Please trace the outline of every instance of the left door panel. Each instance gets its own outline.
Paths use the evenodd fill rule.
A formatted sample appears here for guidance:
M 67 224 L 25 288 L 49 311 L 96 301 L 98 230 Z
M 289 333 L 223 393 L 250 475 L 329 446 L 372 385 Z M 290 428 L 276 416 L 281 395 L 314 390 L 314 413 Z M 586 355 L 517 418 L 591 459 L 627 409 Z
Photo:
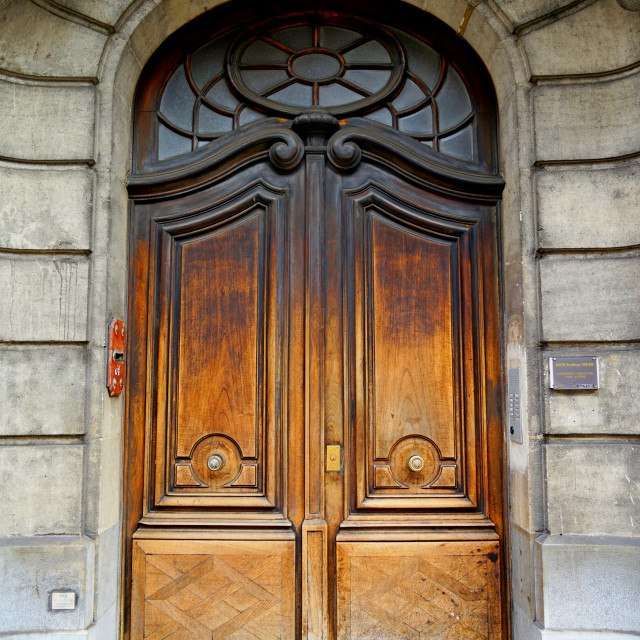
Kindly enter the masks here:
M 292 317 L 300 317 L 301 296 L 289 292 L 301 289 L 297 280 L 305 276 L 296 265 L 304 265 L 304 207 L 294 207 L 289 198 L 296 175 L 282 176 L 265 167 L 253 166 L 207 189 L 172 198 L 133 204 L 130 318 L 134 332 L 128 405 L 127 526 L 128 585 L 131 601 L 130 638 L 235 638 L 237 633 L 251 634 L 252 625 L 269 631 L 271 638 L 295 637 L 296 583 L 296 531 L 300 524 L 299 457 L 290 449 L 300 446 L 301 436 L 289 424 L 302 428 L 303 390 L 288 383 L 302 365 L 303 333 Z
M 283 442 L 276 437 L 281 383 L 282 346 L 285 294 L 283 287 L 285 220 L 282 199 L 257 186 L 196 216 L 158 224 L 158 345 L 156 363 L 158 386 L 155 416 L 152 510 L 173 507 L 276 507 L 276 487 L 281 481 L 274 459 Z

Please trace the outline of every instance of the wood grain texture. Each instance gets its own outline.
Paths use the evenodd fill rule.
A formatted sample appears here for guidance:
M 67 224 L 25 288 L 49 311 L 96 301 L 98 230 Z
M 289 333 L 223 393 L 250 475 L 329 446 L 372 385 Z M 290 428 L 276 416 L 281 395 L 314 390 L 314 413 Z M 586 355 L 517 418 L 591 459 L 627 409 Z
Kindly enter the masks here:
M 203 194 L 172 204 L 168 219 L 165 203 L 142 209 L 151 215 L 151 242 L 156 246 L 148 292 L 157 338 L 148 344 L 148 359 L 157 373 L 157 394 L 148 398 L 148 446 L 154 445 L 155 465 L 148 467 L 149 502 L 156 507 L 220 505 L 241 494 L 254 506 L 273 506 L 280 472 L 273 463 L 284 440 L 277 433 L 276 425 L 282 418 L 278 404 L 283 353 L 283 327 L 287 315 L 284 266 L 286 261 L 287 223 L 284 217 L 282 194 L 257 182 L 226 194 L 219 188 L 204 211 L 200 210 Z M 218 456 L 219 468 L 209 467 L 210 456 Z
M 305 161 L 306 194 L 306 240 L 307 252 L 305 270 L 305 291 L 306 297 L 305 320 L 305 436 L 304 449 L 305 471 L 305 519 L 301 528 L 301 569 L 302 577 L 301 618 L 302 636 L 309 640 L 329 640 L 328 555 L 327 525 L 324 520 L 325 510 L 324 466 L 325 446 L 324 420 L 325 412 L 324 378 L 325 354 L 324 328 L 325 318 L 325 271 L 323 261 L 325 246 L 325 224 L 324 187 L 326 175 L 324 153 L 309 152 Z M 318 137 L 313 133 L 309 132 L 309 137 Z
M 330 622 L 328 612 L 329 605 L 328 592 L 328 529 L 326 523 L 320 522 L 314 524 L 304 522 L 302 530 L 302 636 L 309 640 L 320 640 L 330 638 Z
M 339 572 L 338 587 L 338 640 L 372 640 L 382 638 L 393 640 L 501 640 L 499 544 L 495 541 L 461 542 L 450 541 L 445 543 L 432 542 L 338 543 L 337 550 Z
M 475 413 L 483 404 L 482 368 L 484 291 L 479 276 L 486 267 L 479 262 L 481 254 L 479 230 L 485 217 L 479 208 L 460 204 L 456 210 L 436 195 L 398 183 L 394 192 L 382 181 L 370 177 L 368 188 L 348 199 L 346 237 L 353 243 L 352 262 L 348 265 L 347 296 L 353 303 L 353 362 L 365 362 L 362 375 L 357 368 L 352 374 L 355 383 L 357 471 L 357 507 L 362 508 L 389 508 L 466 507 L 478 504 L 478 494 L 485 490 L 483 478 L 478 475 L 483 435 Z M 417 460 L 420 468 L 409 468 L 410 460 Z
M 406 436 L 422 435 L 434 442 L 443 458 L 456 458 L 455 434 L 454 341 L 456 335 L 454 297 L 457 287 L 455 244 L 402 227 L 380 214 L 371 211 L 367 217 L 366 258 L 368 262 L 368 314 L 367 323 L 370 336 L 370 373 L 372 380 L 372 411 L 370 427 L 373 431 L 373 455 L 378 459 L 387 459 L 393 445 Z
M 265 273 L 265 211 L 247 211 L 241 220 L 185 242 L 181 248 L 174 286 L 180 286 L 178 334 L 180 338 L 178 359 L 176 453 L 177 457 L 190 457 L 194 445 L 204 436 L 214 433 L 223 434 L 233 439 L 243 457 L 255 459 L 259 442 L 260 390 L 254 379 L 261 359 L 263 333 L 265 329 L 264 296 Z
M 138 570 L 134 574 L 132 605 L 132 640 L 192 639 L 207 640 L 239 639 L 289 640 L 294 637 L 294 589 L 295 579 L 294 562 L 295 546 L 293 541 L 179 541 L 135 540 L 133 551 L 134 563 Z

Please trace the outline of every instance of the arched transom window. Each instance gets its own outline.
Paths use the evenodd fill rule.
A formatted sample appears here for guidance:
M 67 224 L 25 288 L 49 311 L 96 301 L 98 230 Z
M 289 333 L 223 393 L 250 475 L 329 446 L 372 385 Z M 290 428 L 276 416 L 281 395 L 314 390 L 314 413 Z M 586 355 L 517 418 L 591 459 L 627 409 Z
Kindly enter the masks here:
M 451 57 L 424 35 L 334 12 L 307 11 L 217 32 L 195 43 L 174 60 L 158 92 L 154 111 L 156 140 L 153 163 L 161 163 L 190 153 L 249 123 L 273 116 L 289 119 L 306 112 L 325 112 L 341 119 L 362 117 L 392 128 L 447 156 L 469 162 L 479 162 L 478 108 L 468 81 L 464 80 Z

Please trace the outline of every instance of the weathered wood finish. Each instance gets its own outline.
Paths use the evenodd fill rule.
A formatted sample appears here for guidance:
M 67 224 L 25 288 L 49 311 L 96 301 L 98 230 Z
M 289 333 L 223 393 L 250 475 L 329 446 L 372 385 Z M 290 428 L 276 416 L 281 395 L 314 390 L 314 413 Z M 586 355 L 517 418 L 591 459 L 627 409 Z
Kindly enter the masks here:
M 168 389 L 169 398 L 158 395 L 155 458 L 154 506 L 203 504 L 202 496 L 211 496 L 205 503 L 216 507 L 229 496 L 256 495 L 252 503 L 275 507 L 273 482 L 265 476 L 266 467 L 275 468 L 273 461 L 279 444 L 275 438 L 277 368 L 283 317 L 276 318 L 276 299 L 282 298 L 284 221 L 281 200 L 256 185 L 236 194 L 231 204 L 225 202 L 186 222 L 157 222 L 160 264 L 167 265 L 167 279 L 159 278 L 160 304 L 158 310 L 159 340 L 168 347 L 166 353 L 158 353 L 159 391 Z M 219 455 L 223 466 L 214 472 L 206 466 L 210 455 Z
M 476 165 L 447 158 L 394 130 L 356 118 L 340 122 L 327 114 L 310 114 L 288 121 L 265 118 L 163 167 L 151 166 L 149 141 L 140 141 L 136 166 L 145 170 L 131 177 L 130 375 L 127 389 L 124 601 L 128 602 L 123 632 L 133 638 L 198 637 L 340 639 L 397 638 L 507 638 L 502 405 L 498 271 L 498 203 L 503 181 L 494 173 L 492 142 L 488 138 Z M 326 471 L 326 445 L 342 446 L 340 471 Z M 152 102 L 157 88 L 150 79 L 138 102 L 139 109 Z M 477 111 L 491 123 L 491 100 Z
M 372 640 L 383 637 L 392 640 L 420 640 L 428 638 L 447 640 L 499 640 L 502 636 L 500 597 L 500 561 L 499 546 L 497 541 L 439 542 L 337 543 L 338 575 L 338 640 Z
M 253 541 L 219 540 L 215 541 L 193 540 L 186 541 L 136 540 L 133 544 L 134 586 L 132 640 L 172 638 L 196 638 L 200 640 L 235 638 L 273 638 L 288 640 L 295 635 L 295 542 L 291 541 Z
M 476 461 L 478 455 L 475 428 L 476 376 L 474 372 L 474 344 L 478 342 L 474 327 L 482 326 L 472 297 L 481 293 L 472 254 L 476 241 L 477 212 L 470 206 L 468 220 L 458 220 L 466 206 L 459 206 L 455 218 L 440 208 L 438 201 L 399 185 L 403 198 L 391 195 L 382 181 L 357 194 L 352 203 L 353 211 L 347 217 L 347 236 L 353 240 L 353 263 L 347 270 L 353 274 L 354 325 L 352 330 L 365 364 L 363 380 L 356 382 L 356 440 L 360 448 L 357 466 L 359 507 L 378 508 L 417 506 L 468 506 L 477 504 Z M 412 471 L 407 462 L 416 455 L 423 467 Z

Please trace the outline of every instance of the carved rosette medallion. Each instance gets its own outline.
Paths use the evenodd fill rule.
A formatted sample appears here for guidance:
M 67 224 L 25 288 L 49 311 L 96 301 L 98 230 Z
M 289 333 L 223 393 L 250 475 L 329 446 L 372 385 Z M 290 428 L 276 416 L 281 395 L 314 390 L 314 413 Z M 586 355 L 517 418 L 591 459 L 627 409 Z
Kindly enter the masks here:
M 398 439 L 392 447 L 386 460 L 377 460 L 374 466 L 374 485 L 376 489 L 398 489 L 407 491 L 411 493 L 417 493 L 430 487 L 436 488 L 455 487 L 456 483 L 455 477 L 456 467 L 455 461 L 443 459 L 438 447 L 429 439 L 419 434 Z
M 214 490 L 229 487 L 251 487 L 256 485 L 257 470 L 255 461 L 243 461 L 242 454 L 236 443 L 230 438 L 219 434 L 207 436 L 201 440 L 194 446 L 190 461 L 176 462 L 176 478 L 175 483 L 177 487 L 207 487 Z

